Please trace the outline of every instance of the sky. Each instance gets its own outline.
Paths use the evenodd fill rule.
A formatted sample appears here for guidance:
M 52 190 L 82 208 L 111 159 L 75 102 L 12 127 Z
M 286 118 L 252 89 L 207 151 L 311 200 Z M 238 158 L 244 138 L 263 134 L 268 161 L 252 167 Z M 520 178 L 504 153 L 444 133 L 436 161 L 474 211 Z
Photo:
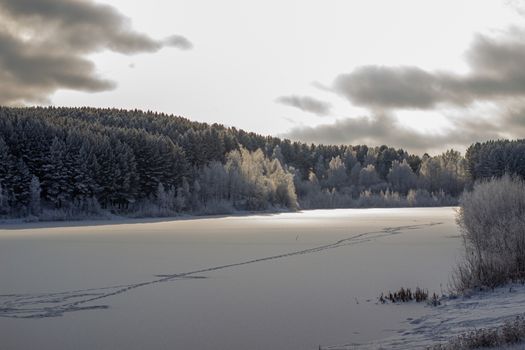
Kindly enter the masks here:
M 222 124 L 260 133 L 316 143 L 386 145 L 403 148 L 415 153 L 439 152 L 453 147 L 462 151 L 473 142 L 501 138 L 523 138 L 525 133 L 525 6 L 518 0 L 461 0 L 422 1 L 418 0 L 317 1 L 149 0 L 0 0 L 0 104 L 110 107 L 151 110 L 183 116 L 196 121 Z

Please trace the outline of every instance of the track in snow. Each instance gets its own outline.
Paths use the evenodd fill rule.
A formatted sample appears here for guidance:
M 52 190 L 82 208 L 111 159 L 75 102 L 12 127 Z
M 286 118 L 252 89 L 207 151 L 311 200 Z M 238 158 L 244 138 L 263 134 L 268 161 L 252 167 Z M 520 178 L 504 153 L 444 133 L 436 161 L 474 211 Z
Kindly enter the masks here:
M 229 264 L 210 267 L 192 271 L 165 275 L 158 275 L 156 279 L 133 284 L 112 286 L 108 287 L 76 290 L 56 293 L 26 294 L 20 294 L 0 295 L 0 317 L 13 318 L 35 318 L 58 317 L 67 312 L 108 308 L 108 305 L 92 305 L 104 299 L 122 294 L 138 288 L 175 280 L 193 278 L 204 278 L 200 274 L 246 265 L 300 255 L 321 252 L 327 250 L 350 245 L 358 244 L 379 238 L 398 234 L 407 230 L 414 230 L 441 224 L 441 222 L 432 222 L 430 223 L 400 226 L 396 227 L 386 227 L 378 231 L 365 232 L 328 244 L 302 250 Z

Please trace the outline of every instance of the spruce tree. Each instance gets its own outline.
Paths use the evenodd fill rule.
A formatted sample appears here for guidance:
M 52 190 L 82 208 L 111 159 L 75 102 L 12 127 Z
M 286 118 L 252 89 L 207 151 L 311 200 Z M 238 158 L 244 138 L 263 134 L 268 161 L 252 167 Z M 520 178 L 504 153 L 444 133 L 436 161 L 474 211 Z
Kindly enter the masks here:
M 31 179 L 30 186 L 30 193 L 31 197 L 29 206 L 31 214 L 37 216 L 41 213 L 41 187 L 39 179 L 35 176 L 33 175 Z
M 43 166 L 44 174 L 43 183 L 43 194 L 47 201 L 53 204 L 56 208 L 60 208 L 66 204 L 69 200 L 72 188 L 71 184 L 69 182 L 69 173 L 64 164 L 64 160 L 66 153 L 66 147 L 64 142 L 55 136 L 50 147 L 48 155 Z

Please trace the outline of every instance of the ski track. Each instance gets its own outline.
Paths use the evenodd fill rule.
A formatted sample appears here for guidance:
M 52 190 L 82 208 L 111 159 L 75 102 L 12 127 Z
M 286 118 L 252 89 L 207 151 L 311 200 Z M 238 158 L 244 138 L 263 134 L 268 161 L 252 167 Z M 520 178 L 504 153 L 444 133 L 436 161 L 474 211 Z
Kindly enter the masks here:
M 512 320 L 525 313 L 525 285 L 519 284 L 498 288 L 492 291 L 477 292 L 472 295 L 454 298 L 444 296 L 441 300 L 441 305 L 436 307 L 426 306 L 430 310 L 422 317 L 405 321 L 406 329 L 399 331 L 397 335 L 378 341 L 360 344 L 351 344 L 323 346 L 322 350 L 338 350 L 391 349 L 395 350 L 408 349 L 424 349 L 437 343 L 443 343 L 456 336 L 478 329 L 496 327 L 502 325 L 505 321 Z
M 163 275 L 156 275 L 157 279 L 126 285 L 119 285 L 107 287 L 75 290 L 55 293 L 25 294 L 16 294 L 0 295 L 0 317 L 11 318 L 42 318 L 63 316 L 67 312 L 86 310 L 105 309 L 109 307 L 108 305 L 89 305 L 107 298 L 125 293 L 138 288 L 179 279 L 192 279 L 207 278 L 201 274 L 261 262 L 280 259 L 300 255 L 314 253 L 345 246 L 363 243 L 371 240 L 401 233 L 408 230 L 414 230 L 441 224 L 441 222 L 431 222 L 424 224 L 418 224 L 393 227 L 386 227 L 380 230 L 361 233 L 332 243 L 297 251 L 229 264 L 200 269 L 188 272 Z

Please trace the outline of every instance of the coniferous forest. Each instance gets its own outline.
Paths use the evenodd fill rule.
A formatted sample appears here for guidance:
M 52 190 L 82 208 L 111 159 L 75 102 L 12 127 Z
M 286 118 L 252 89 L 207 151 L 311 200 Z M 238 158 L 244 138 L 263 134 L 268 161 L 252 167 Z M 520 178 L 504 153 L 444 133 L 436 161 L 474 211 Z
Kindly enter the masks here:
M 464 158 L 458 151 L 450 150 L 438 155 L 416 155 L 384 145 L 379 147 L 307 144 L 253 133 L 222 125 L 193 122 L 184 118 L 150 111 L 86 108 L 14 108 L 0 107 L 0 216 L 5 217 L 38 217 L 42 219 L 63 219 L 114 214 L 134 216 L 157 216 L 181 213 L 206 214 L 264 210 L 357 207 L 429 206 L 455 205 L 462 191 L 476 180 L 509 173 L 525 176 L 525 141 L 493 141 L 471 145 Z

